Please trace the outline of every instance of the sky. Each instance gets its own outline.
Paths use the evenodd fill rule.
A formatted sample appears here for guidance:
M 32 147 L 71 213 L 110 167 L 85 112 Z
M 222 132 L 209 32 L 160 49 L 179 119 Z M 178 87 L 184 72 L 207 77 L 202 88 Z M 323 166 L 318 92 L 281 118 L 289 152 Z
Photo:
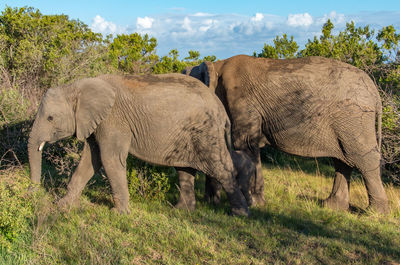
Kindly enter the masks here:
M 337 0 L 301 1 L 290 0 L 280 1 L 244 0 L 240 1 L 234 0 L 171 1 L 161 0 L 143 0 L 139 1 L 117 0 L 108 1 L 102 0 L 89 1 L 81 0 L 58 1 L 50 0 L 0 0 L 0 7 L 2 11 L 6 6 L 15 7 L 29 6 L 37 8 L 44 14 L 66 14 L 72 19 L 78 19 L 88 25 L 92 30 L 104 34 L 129 34 L 135 32 L 150 35 L 158 40 L 157 54 L 161 56 L 167 55 L 171 49 L 178 49 L 182 58 L 188 55 L 188 50 L 195 50 L 200 51 L 201 56 L 216 55 L 218 59 L 224 59 L 237 54 L 247 54 L 252 55 L 254 51 L 259 52 L 263 49 L 264 43 L 273 44 L 273 39 L 278 35 L 286 34 L 293 37 L 302 49 L 308 40 L 318 36 L 324 23 L 330 18 L 334 25 L 334 33 L 344 29 L 347 22 L 354 21 L 356 26 L 362 26 L 369 25 L 374 29 L 378 30 L 385 26 L 393 25 L 400 34 L 400 0 L 365 0 L 361 1 L 347 0 Z

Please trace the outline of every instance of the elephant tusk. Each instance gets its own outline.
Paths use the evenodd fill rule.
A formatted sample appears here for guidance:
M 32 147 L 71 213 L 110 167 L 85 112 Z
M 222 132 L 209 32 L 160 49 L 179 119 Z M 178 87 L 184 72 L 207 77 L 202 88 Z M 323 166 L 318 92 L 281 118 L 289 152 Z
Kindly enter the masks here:
M 42 142 L 39 147 L 38 150 L 38 151 L 42 151 L 44 146 L 46 142 Z

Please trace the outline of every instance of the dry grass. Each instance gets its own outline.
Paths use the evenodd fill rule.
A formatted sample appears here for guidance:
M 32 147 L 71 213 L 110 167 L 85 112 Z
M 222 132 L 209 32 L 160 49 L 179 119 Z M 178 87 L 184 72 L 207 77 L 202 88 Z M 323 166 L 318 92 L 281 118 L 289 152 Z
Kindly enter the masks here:
M 0 264 L 259 264 L 366 264 L 396 264 L 400 259 L 400 220 L 400 189 L 392 185 L 385 185 L 390 201 L 391 215 L 385 216 L 369 212 L 338 212 L 323 208 L 319 204 L 319 200 L 328 197 L 332 183 L 332 169 L 324 165 L 312 166 L 299 160 L 293 167 L 264 165 L 266 206 L 261 208 L 253 208 L 251 218 L 242 218 L 232 217 L 227 214 L 228 206 L 226 200 L 221 206 L 215 207 L 201 202 L 203 178 L 198 180 L 196 191 L 199 201 L 197 210 L 191 213 L 171 208 L 168 204 L 155 201 L 131 202 L 131 215 L 126 216 L 116 215 L 110 211 L 110 204 L 104 202 L 104 197 L 110 199 L 110 194 L 104 194 L 105 190 L 96 185 L 87 188 L 81 202 L 81 207 L 67 213 L 59 212 L 53 205 L 54 191 L 43 192 L 40 200 L 33 200 L 33 214 L 29 231 L 13 242 L 10 250 L 2 250 L 0 257 Z M 362 182 L 356 175 L 351 184 L 351 203 L 355 209 L 365 209 L 367 202 L 366 192 Z M 10 177 L 26 178 L 27 172 Z M 0 175 L 0 181 L 11 176 Z

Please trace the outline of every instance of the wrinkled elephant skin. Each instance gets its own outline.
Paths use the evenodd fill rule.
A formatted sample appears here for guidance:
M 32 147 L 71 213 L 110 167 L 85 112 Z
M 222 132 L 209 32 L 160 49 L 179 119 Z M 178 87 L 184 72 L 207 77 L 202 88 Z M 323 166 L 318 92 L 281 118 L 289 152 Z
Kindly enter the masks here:
M 195 205 L 193 186 L 194 177 L 192 173 L 196 170 L 204 172 L 220 183 L 227 194 L 234 214 L 247 215 L 248 211 L 246 201 L 234 178 L 234 168 L 229 151 L 230 147 L 226 139 L 230 137 L 230 122 L 223 106 L 215 95 L 201 82 L 190 77 L 179 74 L 167 74 L 163 75 L 150 75 L 130 76 L 108 75 L 80 80 L 70 85 L 49 89 L 42 99 L 29 139 L 29 153 L 32 183 L 40 183 L 42 146 L 46 142 L 53 142 L 72 135 L 85 142 L 84 148 L 80 162 L 70 181 L 67 194 L 59 202 L 60 206 L 70 206 L 78 200 L 83 189 L 93 174 L 103 167 L 110 182 L 116 211 L 124 213 L 129 212 L 129 197 L 126 173 L 126 160 L 128 153 L 153 164 L 177 167 L 181 189 L 180 199 L 177 206 L 181 208 L 194 209 Z
M 317 57 L 277 60 L 238 55 L 215 63 L 205 62 L 200 65 L 184 71 L 185 75 L 191 75 L 206 84 L 220 98 L 231 120 L 233 144 L 234 148 L 247 153 L 256 165 L 256 177 L 251 189 L 254 203 L 263 205 L 264 201 L 263 178 L 261 172 L 260 147 L 269 145 L 288 153 L 308 157 L 330 157 L 334 160 L 336 175 L 332 191 L 325 203 L 328 207 L 345 210 L 349 209 L 349 180 L 353 168 L 358 169 L 362 174 L 368 193 L 370 207 L 380 212 L 388 212 L 388 200 L 380 176 L 380 165 L 381 125 L 382 109 L 380 97 L 375 85 L 366 73 L 350 65 L 336 60 Z M 376 121 L 379 126 L 376 133 Z

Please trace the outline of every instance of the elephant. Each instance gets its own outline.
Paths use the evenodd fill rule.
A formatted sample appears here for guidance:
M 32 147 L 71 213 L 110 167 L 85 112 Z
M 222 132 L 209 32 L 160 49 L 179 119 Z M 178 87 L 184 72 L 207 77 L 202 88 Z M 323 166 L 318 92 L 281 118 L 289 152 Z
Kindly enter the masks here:
M 333 187 L 328 198 L 324 200 L 324 205 L 334 209 L 349 210 L 349 182 L 352 169 L 358 169 L 362 175 L 367 189 L 370 208 L 382 213 L 389 212 L 388 201 L 380 176 L 381 153 L 381 128 L 382 108 L 379 93 L 374 83 L 366 73 L 355 67 L 337 60 L 320 57 L 309 57 L 289 59 L 274 59 L 260 58 L 244 55 L 238 55 L 216 62 L 205 62 L 192 68 L 185 69 L 183 73 L 201 80 L 219 97 L 227 112 L 232 124 L 232 139 L 234 148 L 247 153 L 256 165 L 256 175 L 251 191 L 254 204 L 264 205 L 264 182 L 261 171 L 260 148 L 268 145 L 290 154 L 308 157 L 330 157 L 334 160 L 335 174 Z
M 248 205 L 252 205 L 252 199 L 250 191 L 250 187 L 254 181 L 255 176 L 256 172 L 256 168 L 254 164 L 249 157 L 245 152 L 241 151 L 232 150 L 231 155 L 234 166 L 234 177 L 235 175 L 240 189 L 244 195 Z M 206 175 L 206 183 L 205 187 L 206 189 L 205 196 L 205 200 L 210 203 L 219 204 L 221 196 L 221 184 L 211 177 Z
M 28 149 L 32 185 L 40 184 L 41 172 L 41 158 L 43 147 L 46 142 L 53 143 L 58 140 L 72 136 L 85 142 L 81 159 L 67 187 L 67 193 L 57 204 L 64 208 L 77 203 L 84 187 L 96 171 L 103 167 L 110 182 L 114 203 L 114 210 L 120 213 L 129 213 L 129 197 L 126 173 L 126 159 L 129 153 L 142 160 L 158 165 L 175 167 L 178 173 L 180 188 L 180 197 L 176 207 L 193 210 L 195 206 L 193 181 L 195 171 L 201 171 L 210 176 L 221 184 L 226 193 L 232 209 L 232 214 L 248 216 L 249 212 L 246 200 L 239 188 L 234 175 L 235 171 L 230 152 L 230 122 L 223 106 L 218 99 L 202 82 L 178 73 L 157 75 L 104 75 L 93 78 L 81 79 L 71 84 L 48 89 L 42 99 L 29 136 Z

